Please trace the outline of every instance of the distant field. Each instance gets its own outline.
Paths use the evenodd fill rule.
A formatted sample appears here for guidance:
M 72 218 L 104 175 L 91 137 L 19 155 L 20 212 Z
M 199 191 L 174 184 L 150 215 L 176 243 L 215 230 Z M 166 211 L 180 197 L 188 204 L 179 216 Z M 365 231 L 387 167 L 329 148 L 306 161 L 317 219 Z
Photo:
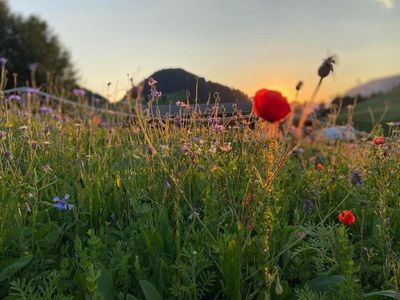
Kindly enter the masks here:
M 400 121 L 400 88 L 388 93 L 377 96 L 371 99 L 364 102 L 358 103 L 354 112 L 353 117 L 353 122 L 356 129 L 368 131 L 372 129 L 373 124 L 373 120 L 371 114 L 369 110 L 373 111 L 373 117 L 376 123 L 378 122 L 384 113 L 382 123 L 387 127 L 385 123 L 393 121 Z M 347 109 L 343 109 L 343 110 L 338 118 L 338 123 L 342 124 L 346 122 L 348 113 Z

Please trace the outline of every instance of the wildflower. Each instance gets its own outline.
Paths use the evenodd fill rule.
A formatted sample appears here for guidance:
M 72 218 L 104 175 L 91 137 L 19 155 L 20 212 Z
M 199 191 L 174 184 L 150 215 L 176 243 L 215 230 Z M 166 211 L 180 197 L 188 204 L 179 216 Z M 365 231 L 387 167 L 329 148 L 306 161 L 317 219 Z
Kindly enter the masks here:
M 229 143 L 224 143 L 221 145 L 220 146 L 220 150 L 224 152 L 229 152 L 233 149 L 232 148 L 230 141 Z
M 28 65 L 29 70 L 33 72 L 34 71 L 36 71 L 39 65 L 36 61 L 35 63 L 32 63 Z
M 162 96 L 162 92 L 160 91 L 158 91 L 154 89 L 154 91 L 152 88 L 151 93 L 152 94 L 150 94 L 152 98 L 158 98 Z
M 24 204 L 26 212 L 30 212 L 29 213 L 32 211 L 31 207 L 28 202 L 24 202 L 26 203 Z
M 8 60 L 4 57 L 0 57 L 0 66 L 2 67 L 6 65 L 4 64 L 6 64 Z
M 298 156 L 299 155 L 303 154 L 304 152 L 304 148 L 300 147 L 298 147 L 294 149 L 293 153 Z
M 42 169 L 45 173 L 51 173 L 49 172 L 53 171 L 50 165 L 48 164 L 47 164 L 43 166 Z
M 78 97 L 84 97 L 86 95 L 86 91 L 82 89 L 76 88 L 73 90 L 73 94 Z
M 7 136 L 7 132 L 0 130 L 0 140 L 6 137 Z
M 182 101 L 177 101 L 176 104 L 176 106 L 187 109 L 191 108 L 190 107 L 189 105 Z
M 340 222 L 346 225 L 352 225 L 354 224 L 356 219 L 354 214 L 353 214 L 351 210 L 345 210 L 341 212 L 338 217 Z
M 171 187 L 171 183 L 170 185 L 169 181 L 165 180 L 164 183 L 165 190 L 166 189 L 170 189 Z
M 291 111 L 290 105 L 289 105 L 287 100 L 280 92 L 263 89 L 258 91 L 254 97 L 253 104 L 253 110 L 257 116 L 261 118 L 270 122 L 278 122 L 286 118 Z
M 381 137 L 375 137 L 374 142 L 375 145 L 380 145 L 384 144 L 385 140 L 384 141 L 384 137 L 380 136 Z
M 305 201 L 304 199 L 303 210 L 303 211 L 308 213 L 311 212 L 311 211 L 313 207 L 313 202 L 311 200 L 307 199 Z
M 189 153 L 190 149 L 188 144 L 186 142 L 181 148 L 182 153 L 185 155 L 187 155 Z
M 149 78 L 148 83 L 149 86 L 151 87 L 155 86 L 158 82 L 153 78 L 151 78 L 153 77 Z
M 215 144 L 211 145 L 208 151 L 211 155 L 215 154 L 217 150 L 217 148 Z
M 162 95 L 161 91 L 158 91 L 156 86 L 157 82 L 154 78 L 150 78 L 148 81 L 148 85 L 150 86 L 150 97 L 154 99 L 154 98 L 158 98 L 162 96 Z
M 92 120 L 92 124 L 96 126 L 99 126 L 101 124 L 102 120 L 100 116 L 97 115 L 93 117 Z
M 70 197 L 70 195 L 69 194 L 65 194 L 64 198 L 62 200 L 59 196 L 55 196 L 53 199 L 53 201 L 56 203 L 52 206 L 60 210 L 72 210 L 74 207 L 74 205 L 67 203 L 69 201 Z
M 21 96 L 17 95 L 11 95 L 7 97 L 6 101 L 11 102 L 20 102 L 21 100 Z
M 333 66 L 336 62 L 336 60 L 334 56 L 329 56 L 331 57 L 326 58 L 321 65 L 318 70 L 318 74 L 321 78 L 321 79 L 326 77 L 331 73 L 329 72 L 333 72 Z
M 198 137 L 194 137 L 193 139 L 194 143 L 197 143 L 195 144 L 202 146 L 200 145 L 204 145 L 206 141 L 205 140 Z
M 200 216 L 200 210 L 197 208 L 193 208 L 192 212 L 190 216 L 187 218 L 190 220 L 197 218 L 201 217 Z
M 150 156 L 154 154 L 155 152 L 155 150 L 153 146 L 149 145 L 147 146 L 146 147 L 146 153 Z
M 36 94 L 39 92 L 39 89 L 35 88 L 27 88 L 26 91 L 29 95 Z
M 51 113 L 53 112 L 52 108 L 45 106 L 41 106 L 39 109 L 39 113 L 48 114 L 46 113 Z
M 216 132 L 221 133 L 225 131 L 225 126 L 220 124 L 214 124 L 216 125 L 212 125 L 212 127 Z
M 174 119 L 174 123 L 175 127 L 180 128 L 181 128 L 181 121 L 182 121 L 180 116 L 179 115 L 175 115 Z
M 359 186 L 363 184 L 363 179 L 359 170 L 354 170 L 356 171 L 353 171 L 350 177 L 350 181 L 352 185 L 356 186 L 359 185 Z
M 4 151 L 3 153 L 3 157 L 7 160 L 11 160 L 13 159 L 13 155 L 12 152 L 8 151 Z
M 324 169 L 324 168 L 323 164 L 319 163 L 318 162 L 315 166 L 315 168 L 319 171 L 323 171 Z

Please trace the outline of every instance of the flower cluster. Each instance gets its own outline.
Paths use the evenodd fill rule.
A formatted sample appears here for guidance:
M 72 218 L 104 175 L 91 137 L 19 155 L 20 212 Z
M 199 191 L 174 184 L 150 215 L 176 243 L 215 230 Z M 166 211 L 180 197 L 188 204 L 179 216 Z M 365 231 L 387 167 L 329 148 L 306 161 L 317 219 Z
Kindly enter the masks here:
M 150 88 L 150 95 L 149 95 L 151 99 L 153 99 L 158 98 L 162 96 L 162 92 L 157 90 L 156 84 L 157 86 L 157 82 L 154 78 L 150 78 L 148 81 L 148 84 Z

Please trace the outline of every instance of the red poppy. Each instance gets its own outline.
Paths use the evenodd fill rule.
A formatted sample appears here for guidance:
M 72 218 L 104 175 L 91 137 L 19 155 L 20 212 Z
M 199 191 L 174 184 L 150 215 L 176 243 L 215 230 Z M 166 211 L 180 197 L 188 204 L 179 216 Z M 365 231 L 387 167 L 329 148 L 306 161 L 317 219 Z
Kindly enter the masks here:
M 319 171 L 323 171 L 324 169 L 324 168 L 323 164 L 319 163 L 318 162 L 315 166 L 315 168 Z
M 282 96 L 280 92 L 263 89 L 258 91 L 254 97 L 253 102 L 253 110 L 257 116 L 261 118 L 270 122 L 278 122 L 286 118 L 291 111 L 291 109 L 286 97 Z
M 345 210 L 341 212 L 338 217 L 340 222 L 346 225 L 352 225 L 354 224 L 356 220 L 355 215 L 351 212 L 353 211 L 347 210 Z
M 92 119 L 92 124 L 96 126 L 99 126 L 100 125 L 102 121 L 101 117 L 96 115 L 96 117 L 95 115 Z
M 374 140 L 374 144 L 376 145 L 380 145 L 384 144 L 384 137 L 376 137 Z

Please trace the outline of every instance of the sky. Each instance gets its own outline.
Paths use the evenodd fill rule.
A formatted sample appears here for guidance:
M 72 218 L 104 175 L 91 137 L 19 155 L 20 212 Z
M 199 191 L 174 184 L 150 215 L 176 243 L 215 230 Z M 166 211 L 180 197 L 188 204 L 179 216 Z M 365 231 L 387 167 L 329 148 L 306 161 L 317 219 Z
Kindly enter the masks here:
M 168 67 L 180 67 L 207 79 L 240 89 L 252 97 L 258 89 L 265 88 L 281 91 L 290 100 L 294 99 L 296 83 L 300 80 L 304 80 L 304 88 L 299 97 L 299 101 L 309 98 L 318 80 L 317 70 L 323 59 L 332 54 L 337 55 L 338 61 L 334 74 L 325 81 L 318 100 L 327 101 L 356 85 L 370 80 L 400 73 L 400 0 L 198 0 L 26 0 L 7 0 L 12 10 L 23 15 L 34 14 L 46 20 L 54 33 L 58 35 L 63 45 L 68 49 L 77 68 L 81 85 L 116 100 L 130 87 L 129 77 L 138 82 L 160 69 Z M 113 83 L 107 88 L 107 82 Z

